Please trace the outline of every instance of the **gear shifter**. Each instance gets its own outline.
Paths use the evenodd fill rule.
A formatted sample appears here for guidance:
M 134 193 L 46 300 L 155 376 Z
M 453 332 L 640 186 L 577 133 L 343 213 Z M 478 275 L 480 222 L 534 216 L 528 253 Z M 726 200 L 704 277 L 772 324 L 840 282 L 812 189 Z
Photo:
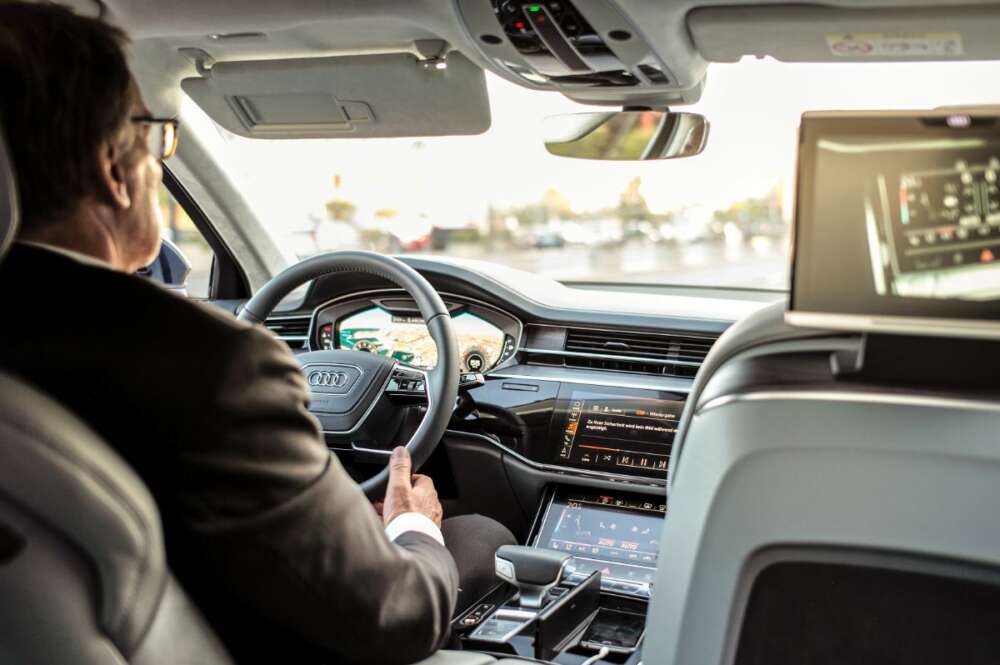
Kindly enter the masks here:
M 507 545 L 498 548 L 495 554 L 495 571 L 497 576 L 515 586 L 519 591 L 519 601 L 522 608 L 540 609 L 548 592 L 562 580 L 564 572 L 571 558 L 571 554 L 525 546 Z

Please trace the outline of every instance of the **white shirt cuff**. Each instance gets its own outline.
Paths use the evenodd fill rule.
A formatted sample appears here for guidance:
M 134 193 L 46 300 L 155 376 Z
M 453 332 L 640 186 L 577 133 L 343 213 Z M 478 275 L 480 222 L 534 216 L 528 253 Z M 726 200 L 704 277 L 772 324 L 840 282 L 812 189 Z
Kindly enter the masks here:
M 398 538 L 405 533 L 415 531 L 429 536 L 443 546 L 444 542 L 443 534 L 438 526 L 428 516 L 415 512 L 407 512 L 396 516 L 390 523 L 385 526 L 385 533 L 389 540 L 394 542 Z

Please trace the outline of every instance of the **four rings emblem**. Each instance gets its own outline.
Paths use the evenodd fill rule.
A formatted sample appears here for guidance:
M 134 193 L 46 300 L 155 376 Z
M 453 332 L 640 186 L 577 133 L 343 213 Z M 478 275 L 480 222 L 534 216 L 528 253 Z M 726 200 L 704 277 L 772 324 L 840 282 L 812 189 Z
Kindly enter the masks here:
M 345 372 L 333 371 L 313 371 L 308 375 L 307 379 L 310 386 L 321 387 L 342 387 L 346 385 L 350 377 Z

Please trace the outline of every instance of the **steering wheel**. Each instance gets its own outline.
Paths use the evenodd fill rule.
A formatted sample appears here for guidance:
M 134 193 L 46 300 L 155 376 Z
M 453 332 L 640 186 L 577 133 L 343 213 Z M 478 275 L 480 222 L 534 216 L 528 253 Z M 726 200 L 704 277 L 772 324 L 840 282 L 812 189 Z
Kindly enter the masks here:
M 310 412 L 320 421 L 328 444 L 345 444 L 367 455 L 384 456 L 387 462 L 395 443 L 390 440 L 412 410 L 403 407 L 426 401 L 426 413 L 406 445 L 411 455 L 414 470 L 426 462 L 444 434 L 456 403 L 460 376 L 458 345 L 449 311 L 431 284 L 415 270 L 395 258 L 368 251 L 336 251 L 312 257 L 288 268 L 269 281 L 246 303 L 239 315 L 240 319 L 255 323 L 263 322 L 283 298 L 296 288 L 311 280 L 335 273 L 360 272 L 379 276 L 396 284 L 412 297 L 437 348 L 437 365 L 432 369 L 416 367 L 391 358 L 356 350 L 323 350 L 297 354 L 311 392 Z M 386 467 L 360 485 L 370 499 L 382 498 L 390 471 Z

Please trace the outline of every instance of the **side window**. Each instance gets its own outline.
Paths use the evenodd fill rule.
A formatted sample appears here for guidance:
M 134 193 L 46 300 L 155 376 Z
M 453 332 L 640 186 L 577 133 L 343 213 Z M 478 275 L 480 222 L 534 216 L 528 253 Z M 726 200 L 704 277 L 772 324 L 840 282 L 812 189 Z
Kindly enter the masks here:
M 208 243 L 188 215 L 165 187 L 161 184 L 159 198 L 163 222 L 162 237 L 173 245 L 186 260 L 191 268 L 182 286 L 176 270 L 172 271 L 168 264 L 157 274 L 150 274 L 150 278 L 157 279 L 172 288 L 185 288 L 189 298 L 207 299 L 210 294 L 210 284 L 214 254 Z M 169 251 L 165 243 L 159 260 L 161 264 L 169 263 L 169 259 L 164 255 Z

